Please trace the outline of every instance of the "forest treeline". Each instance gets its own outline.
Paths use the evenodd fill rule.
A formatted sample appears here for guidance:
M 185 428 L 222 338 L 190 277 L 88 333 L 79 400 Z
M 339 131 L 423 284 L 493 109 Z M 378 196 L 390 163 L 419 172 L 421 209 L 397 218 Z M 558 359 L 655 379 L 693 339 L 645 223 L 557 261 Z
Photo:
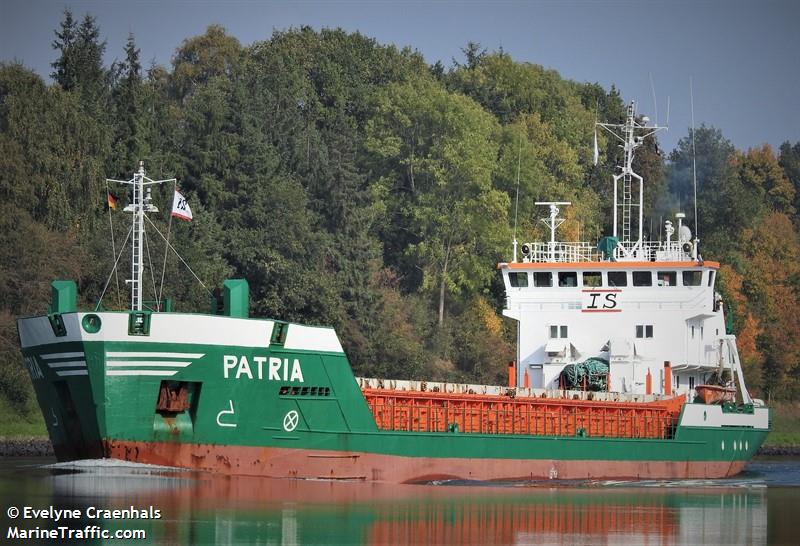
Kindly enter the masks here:
M 594 121 L 623 122 L 626 107 L 617 89 L 565 80 L 558 73 L 470 43 L 450 66 L 427 64 L 418 52 L 382 45 L 360 33 L 304 28 L 282 31 L 245 48 L 219 25 L 181 43 L 169 67 L 143 64 L 133 35 L 112 66 L 104 65 L 105 44 L 92 16 L 76 20 L 68 10 L 54 36 L 53 84 L 15 61 L 0 64 L 0 289 L 3 295 L 0 312 L 0 390 L 19 408 L 31 403 L 32 389 L 20 363 L 15 317 L 45 312 L 52 278 L 76 279 L 83 306 L 96 305 L 104 289 L 103 308 L 126 308 L 129 252 L 121 253 L 118 277 L 108 277 L 114 260 L 111 233 L 118 253 L 131 221 L 121 210 L 130 198 L 121 186 L 110 187 L 121 203 L 109 211 L 105 178 L 129 179 L 141 159 L 151 178 L 176 178 L 194 213 L 194 222 L 172 222 L 170 239 L 205 287 L 172 255 L 167 255 L 164 291 L 181 311 L 208 311 L 209 290 L 234 275 L 250 281 L 252 315 L 335 326 L 357 375 L 499 383 L 514 352 L 516 325 L 500 317 L 504 293 L 495 265 L 510 258 L 514 227 L 519 241 L 543 239 L 536 200 L 570 200 L 561 240 L 595 240 L 610 228 L 611 178 L 622 151 L 601 133 L 599 165 L 592 164 Z M 722 261 L 721 289 L 733 314 L 751 389 L 764 397 L 791 398 L 800 395 L 800 241 L 800 143 L 738 151 L 716 128 L 696 129 L 699 233 L 703 258 Z M 646 178 L 647 227 L 657 239 L 660 222 L 682 209 L 692 217 L 692 138 L 689 132 L 668 155 L 651 139 L 637 154 L 634 169 Z M 165 249 L 154 228 L 148 233 L 147 299 L 159 292 Z M 152 191 L 161 213 L 152 215 L 155 228 L 167 234 L 172 186 Z

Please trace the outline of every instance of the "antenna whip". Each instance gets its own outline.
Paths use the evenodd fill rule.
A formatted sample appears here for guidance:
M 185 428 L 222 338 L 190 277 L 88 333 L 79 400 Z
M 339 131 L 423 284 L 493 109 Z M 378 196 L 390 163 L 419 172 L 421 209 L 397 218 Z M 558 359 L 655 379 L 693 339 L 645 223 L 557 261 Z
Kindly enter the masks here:
M 516 187 L 515 206 L 514 217 L 513 240 L 513 262 L 517 262 L 517 240 L 516 238 L 517 224 L 518 207 L 519 195 L 520 176 L 521 162 L 521 153 L 522 141 L 520 138 L 518 149 L 518 161 L 517 176 Z
M 693 106 L 693 84 L 691 76 L 690 78 L 690 92 L 691 114 L 691 120 L 692 154 L 693 183 L 694 199 L 694 211 L 695 233 L 695 239 L 699 239 L 699 222 L 697 216 L 697 188 L 696 165 L 695 133 L 694 107 Z

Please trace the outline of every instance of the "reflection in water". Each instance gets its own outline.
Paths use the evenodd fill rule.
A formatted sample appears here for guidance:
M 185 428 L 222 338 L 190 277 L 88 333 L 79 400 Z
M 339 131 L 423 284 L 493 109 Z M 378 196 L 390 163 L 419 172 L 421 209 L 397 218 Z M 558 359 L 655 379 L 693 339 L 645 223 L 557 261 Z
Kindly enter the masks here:
M 657 487 L 634 483 L 544 483 L 433 485 L 392 485 L 314 481 L 296 481 L 217 476 L 187 472 L 143 470 L 134 466 L 93 466 L 91 471 L 27 470 L 32 487 L 25 487 L 29 505 L 70 507 L 137 508 L 157 507 L 165 516 L 159 520 L 103 521 L 106 529 L 145 528 L 151 544 L 356 544 L 385 545 L 408 544 L 557 544 L 577 542 L 596 544 L 760 544 L 781 541 L 768 535 L 769 488 L 760 480 L 662 483 Z M 9 505 L 8 475 L 0 472 L 0 494 Z M 797 493 L 790 500 L 798 507 Z

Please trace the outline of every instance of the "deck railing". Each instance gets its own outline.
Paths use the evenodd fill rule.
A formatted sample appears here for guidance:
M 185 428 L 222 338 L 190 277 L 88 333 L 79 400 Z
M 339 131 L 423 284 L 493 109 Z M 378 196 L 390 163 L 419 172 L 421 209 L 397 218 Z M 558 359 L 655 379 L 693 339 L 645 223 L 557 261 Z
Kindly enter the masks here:
M 534 242 L 523 244 L 523 262 L 537 262 L 552 263 L 601 261 L 609 258 L 602 254 L 594 244 L 587 242 Z M 689 261 L 694 260 L 691 244 L 678 241 L 643 241 L 639 243 L 627 242 L 620 242 L 613 252 L 614 261 Z

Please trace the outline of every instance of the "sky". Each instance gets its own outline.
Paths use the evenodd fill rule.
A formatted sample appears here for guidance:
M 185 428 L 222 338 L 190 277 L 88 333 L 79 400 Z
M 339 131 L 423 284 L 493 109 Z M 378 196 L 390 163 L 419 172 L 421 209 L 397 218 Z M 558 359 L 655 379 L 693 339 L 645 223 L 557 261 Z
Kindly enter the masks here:
M 340 27 L 348 31 L 358 31 L 383 43 L 418 50 L 430 64 L 440 61 L 448 68 L 454 59 L 463 60 L 462 48 L 472 40 L 490 51 L 501 48 L 517 61 L 534 63 L 557 70 L 563 77 L 582 82 L 598 82 L 607 89 L 614 83 L 626 101 L 636 100 L 637 110 L 664 125 L 669 121 L 669 131 L 658 134 L 663 149 L 672 150 L 691 125 L 690 80 L 693 92 L 695 124 L 716 126 L 737 148 L 744 149 L 768 143 L 777 148 L 783 141 L 800 142 L 800 0 L 714 0 L 478 1 L 287 1 L 89 0 L 78 1 L 0 0 L 0 61 L 19 61 L 48 80 L 56 54 L 51 45 L 66 6 L 79 18 L 88 13 L 96 17 L 103 39 L 107 40 L 106 63 L 122 58 L 124 41 L 133 32 L 146 67 L 152 61 L 169 66 L 171 58 L 184 39 L 201 34 L 210 24 L 221 24 L 245 46 L 269 38 L 274 31 L 307 25 L 316 29 Z

